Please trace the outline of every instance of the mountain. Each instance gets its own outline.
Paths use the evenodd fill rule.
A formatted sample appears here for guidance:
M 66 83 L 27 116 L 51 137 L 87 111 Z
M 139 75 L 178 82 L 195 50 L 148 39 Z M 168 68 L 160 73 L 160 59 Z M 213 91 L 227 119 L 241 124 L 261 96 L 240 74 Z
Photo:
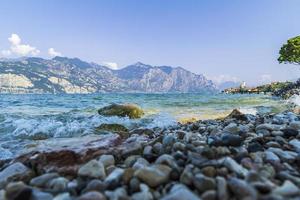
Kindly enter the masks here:
M 107 67 L 93 63 L 88 63 L 77 58 L 55 57 L 52 59 L 46 59 L 35 57 L 25 57 L 17 59 L 0 59 L 0 93 L 85 93 L 108 92 L 212 92 L 216 91 L 216 87 L 212 81 L 208 80 L 202 75 L 198 75 L 179 67 L 174 68 L 169 66 L 153 66 L 144 64 L 140 62 L 133 64 L 119 70 L 113 70 Z

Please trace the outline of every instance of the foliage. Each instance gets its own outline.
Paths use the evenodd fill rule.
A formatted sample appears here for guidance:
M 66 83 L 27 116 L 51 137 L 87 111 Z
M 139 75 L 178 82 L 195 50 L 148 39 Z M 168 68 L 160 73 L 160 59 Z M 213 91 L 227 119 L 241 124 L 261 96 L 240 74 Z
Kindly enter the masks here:
M 292 38 L 287 41 L 287 43 L 282 46 L 279 52 L 280 55 L 278 59 L 279 63 L 285 63 L 300 64 L 300 36 L 299 36 Z

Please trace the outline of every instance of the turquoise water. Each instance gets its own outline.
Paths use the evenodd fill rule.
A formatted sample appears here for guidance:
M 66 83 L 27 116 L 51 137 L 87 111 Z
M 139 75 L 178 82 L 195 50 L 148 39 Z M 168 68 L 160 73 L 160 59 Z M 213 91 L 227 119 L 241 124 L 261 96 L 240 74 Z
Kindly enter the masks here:
M 208 119 L 221 117 L 227 115 L 233 108 L 238 108 L 247 113 L 266 112 L 276 112 L 285 109 L 286 103 L 275 98 L 261 95 L 227 95 L 223 94 L 213 95 L 191 94 L 108 94 L 66 95 L 35 95 L 0 95 L 0 150 L 2 153 L 2 157 L 9 157 L 15 149 L 19 149 L 20 146 L 35 142 L 39 139 L 47 140 L 55 138 L 69 138 L 80 137 L 95 134 L 94 128 L 104 123 L 121 123 L 129 128 L 142 127 L 152 128 L 155 127 L 166 127 L 174 125 L 179 121 L 184 121 L 192 119 Z M 127 118 L 109 117 L 103 117 L 97 114 L 98 109 L 111 103 L 134 103 L 139 105 L 145 110 L 145 116 L 141 119 L 135 120 L 131 120 Z

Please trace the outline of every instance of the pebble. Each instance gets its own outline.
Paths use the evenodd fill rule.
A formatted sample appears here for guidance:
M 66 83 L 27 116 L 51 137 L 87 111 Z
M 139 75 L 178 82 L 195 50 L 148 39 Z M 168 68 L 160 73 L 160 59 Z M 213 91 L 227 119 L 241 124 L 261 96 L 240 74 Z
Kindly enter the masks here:
M 132 168 L 136 170 L 137 169 L 143 168 L 150 165 L 150 164 L 146 159 L 142 158 L 138 158 L 132 167 Z
M 208 190 L 214 190 L 216 188 L 216 184 L 214 179 L 206 176 L 202 174 L 196 174 L 194 178 L 193 179 L 193 184 L 200 194 L 201 193 L 202 193 Z
M 121 180 L 124 173 L 124 169 L 119 168 L 115 168 L 117 169 L 113 169 L 115 170 L 107 176 L 104 182 L 105 182 L 108 188 L 109 189 L 113 189 L 117 187 L 120 183 Z
M 0 172 L 0 189 L 4 188 L 8 181 L 15 180 L 25 180 L 23 181 L 29 180 L 33 176 L 33 172 L 27 167 L 21 163 L 19 162 L 17 162 L 10 165 Z
M 64 192 L 66 193 L 57 194 L 59 195 L 55 196 L 53 200 L 72 200 L 72 198 L 68 192 Z
M 102 193 L 95 191 L 90 191 L 92 192 L 88 192 L 82 195 L 77 199 L 79 200 L 106 200 L 106 198 Z
M 142 181 L 146 183 L 148 186 L 152 187 L 156 187 L 167 182 L 169 180 L 169 176 L 171 172 L 171 168 L 165 165 L 156 165 L 152 166 L 141 168 L 136 171 L 134 175 Z
M 227 200 L 229 199 L 229 192 L 227 187 L 227 183 L 225 179 L 225 178 L 219 176 L 217 177 L 216 177 L 217 193 L 217 195 L 218 199 Z
M 280 157 L 280 159 L 281 159 L 286 162 L 293 162 L 296 158 L 298 154 L 295 152 L 289 151 L 285 151 L 279 148 L 275 148 L 271 147 L 266 150 L 269 151 L 270 151 L 276 154 L 276 155 Z
M 22 182 L 12 182 L 7 185 L 5 189 L 6 191 L 6 195 L 5 193 L 6 199 L 11 200 L 29 200 L 31 198 L 32 190 L 31 188 L 27 186 Z
M 247 174 L 248 172 L 249 171 L 240 165 L 234 160 L 230 157 L 227 157 L 221 160 L 224 162 L 222 162 L 224 166 L 228 168 L 230 170 L 234 172 L 238 175 L 242 177 L 245 177 Z
M 53 200 L 53 195 L 49 193 L 40 191 L 35 189 L 33 190 L 32 191 L 32 195 L 30 200 Z
M 90 161 L 79 168 L 78 175 L 84 177 L 94 178 L 98 178 L 102 180 L 106 177 L 105 168 L 104 170 L 104 165 L 100 162 L 96 160 L 92 160 Z
M 167 165 L 173 169 L 177 169 L 179 168 L 173 156 L 172 156 L 168 154 L 164 154 L 162 155 L 158 158 L 157 159 L 155 162 L 155 164 L 163 164 Z
M 49 183 L 49 187 L 55 191 L 58 191 L 56 192 L 61 191 L 59 192 L 66 190 L 67 188 L 67 187 L 69 180 L 63 177 L 60 177 L 52 179 Z
M 113 155 L 101 155 L 99 159 L 100 163 L 101 161 L 102 163 L 106 169 L 108 166 L 115 165 L 115 160 Z
M 237 198 L 239 199 L 256 200 L 257 198 L 257 193 L 255 189 L 253 187 L 243 180 L 236 178 L 229 178 L 227 182 L 232 193 L 234 193 Z
M 300 195 L 300 191 L 299 188 L 290 181 L 288 180 L 286 180 L 283 184 L 282 186 L 278 187 L 273 191 L 274 193 L 275 194 L 287 197 L 292 196 Z
M 83 191 L 83 193 L 91 191 L 97 191 L 104 192 L 106 188 L 106 184 L 104 184 L 101 180 L 97 179 L 93 179 L 95 180 L 91 180 L 87 185 Z
M 200 200 L 200 198 L 195 195 L 197 194 L 195 194 L 185 186 L 181 184 L 178 184 L 174 185 L 168 194 L 161 199 L 162 200 Z
M 60 176 L 56 173 L 47 173 L 36 177 L 32 179 L 31 178 L 30 185 L 37 187 L 46 187 L 47 183 L 51 180 Z

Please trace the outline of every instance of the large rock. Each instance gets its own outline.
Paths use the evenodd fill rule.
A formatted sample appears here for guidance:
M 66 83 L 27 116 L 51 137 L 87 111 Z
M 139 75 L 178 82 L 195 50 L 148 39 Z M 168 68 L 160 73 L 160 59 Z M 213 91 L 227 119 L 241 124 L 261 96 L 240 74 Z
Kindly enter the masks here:
M 244 121 L 248 119 L 246 115 L 241 112 L 237 109 L 234 109 L 229 115 L 224 118 L 226 119 L 230 119 L 234 118 L 235 119 Z
M 22 180 L 27 181 L 33 176 L 33 172 L 27 167 L 21 163 L 19 162 L 17 162 L 10 165 L 0 172 L 0 189 L 2 189 L 7 183 L 11 181 Z
M 144 114 L 143 110 L 138 106 L 134 104 L 111 104 L 113 105 L 106 106 L 98 110 L 98 112 L 100 115 L 107 116 L 115 116 L 124 117 L 128 117 L 132 119 L 139 118 L 141 118 Z

